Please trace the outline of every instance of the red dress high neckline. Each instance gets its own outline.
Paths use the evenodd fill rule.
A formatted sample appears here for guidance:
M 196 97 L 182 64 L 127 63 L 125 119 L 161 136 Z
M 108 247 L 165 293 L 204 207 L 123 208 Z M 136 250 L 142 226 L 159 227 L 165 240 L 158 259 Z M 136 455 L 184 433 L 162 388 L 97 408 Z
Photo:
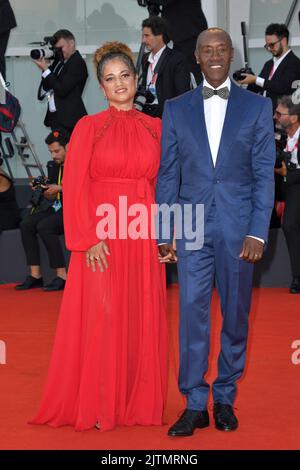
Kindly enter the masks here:
M 133 108 L 129 110 L 119 110 L 114 106 L 110 106 L 108 109 L 108 110 L 112 115 L 120 117 L 128 117 L 135 116 L 139 113 L 138 112 L 135 108 Z

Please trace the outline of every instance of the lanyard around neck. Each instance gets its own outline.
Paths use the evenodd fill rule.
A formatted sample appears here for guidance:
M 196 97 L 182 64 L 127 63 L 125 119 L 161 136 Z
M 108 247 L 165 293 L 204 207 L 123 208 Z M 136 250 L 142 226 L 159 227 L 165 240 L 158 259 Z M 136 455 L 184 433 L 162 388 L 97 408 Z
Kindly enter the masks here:
M 57 184 L 60 185 L 61 185 L 62 173 L 62 167 L 60 164 L 59 169 L 59 171 Z M 59 202 L 61 198 L 61 196 L 60 191 L 59 193 L 58 191 L 56 198 Z

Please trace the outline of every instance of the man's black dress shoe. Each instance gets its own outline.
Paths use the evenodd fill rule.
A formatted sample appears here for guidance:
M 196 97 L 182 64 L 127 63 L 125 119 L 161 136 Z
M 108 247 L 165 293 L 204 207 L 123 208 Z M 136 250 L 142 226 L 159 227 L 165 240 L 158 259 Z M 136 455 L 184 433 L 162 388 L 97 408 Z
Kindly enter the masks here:
M 215 421 L 215 425 L 216 429 L 224 431 L 235 431 L 238 427 L 238 421 L 233 411 L 233 407 L 230 405 L 219 403 L 215 403 L 213 408 L 213 412 Z
M 193 435 L 195 428 L 204 428 L 209 426 L 209 415 L 207 410 L 200 411 L 194 410 L 190 410 L 186 409 L 181 416 L 177 422 L 170 428 L 168 432 L 168 436 L 175 437 L 180 437 L 189 436 Z
M 15 286 L 15 289 L 18 290 L 26 290 L 34 288 L 38 288 L 43 286 L 43 279 L 41 278 L 36 278 L 30 275 L 28 275 L 23 283 Z
M 55 277 L 52 281 L 43 288 L 44 291 L 56 291 L 63 290 L 65 286 L 65 280 L 59 277 Z
M 294 277 L 290 286 L 290 293 L 295 294 L 296 294 L 300 293 L 300 278 L 298 277 L 295 278 Z

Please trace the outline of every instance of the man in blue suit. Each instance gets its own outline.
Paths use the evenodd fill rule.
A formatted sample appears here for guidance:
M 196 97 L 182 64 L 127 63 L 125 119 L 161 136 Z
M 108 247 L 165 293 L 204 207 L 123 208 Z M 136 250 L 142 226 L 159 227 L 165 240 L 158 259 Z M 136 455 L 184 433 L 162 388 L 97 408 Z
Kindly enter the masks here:
M 179 389 L 187 398 L 187 408 L 179 419 L 169 430 L 169 436 L 191 436 L 196 428 L 203 428 L 209 425 L 207 406 L 210 385 L 204 380 L 208 365 L 209 343 L 210 305 L 214 279 L 220 296 L 223 320 L 221 336 L 221 349 L 218 361 L 218 376 L 212 386 L 214 405 L 213 411 L 216 428 L 223 431 L 233 431 L 239 426 L 233 410 L 233 404 L 236 394 L 236 382 L 244 370 L 252 285 L 253 264 L 261 259 L 268 236 L 268 231 L 274 196 L 274 173 L 275 151 L 271 101 L 236 86 L 228 77 L 233 51 L 230 35 L 218 28 L 210 28 L 199 35 L 196 48 L 196 57 L 204 76 L 204 82 L 196 89 L 166 102 L 163 118 L 162 159 L 158 178 L 156 199 L 158 204 L 177 205 L 183 209 L 189 204 L 192 209 L 192 227 L 186 227 L 187 222 L 183 216 L 183 228 L 175 219 L 175 231 L 177 246 L 177 255 L 172 246 L 174 226 L 169 222 L 170 235 L 158 237 L 161 262 L 176 262 L 178 257 L 178 271 L 180 291 L 180 356 Z M 204 207 L 204 232 L 203 247 L 194 245 L 186 234 L 201 230 L 196 218 L 196 205 Z M 166 219 L 159 228 L 166 225 Z

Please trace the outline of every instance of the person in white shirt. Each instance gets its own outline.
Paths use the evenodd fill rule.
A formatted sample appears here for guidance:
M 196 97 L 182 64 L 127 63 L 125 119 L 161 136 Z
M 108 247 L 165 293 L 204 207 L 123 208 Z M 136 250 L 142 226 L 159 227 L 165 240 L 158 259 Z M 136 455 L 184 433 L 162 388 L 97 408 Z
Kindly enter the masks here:
M 295 294 L 300 294 L 300 151 L 299 147 L 300 127 L 300 104 L 294 104 L 290 96 L 283 96 L 278 102 L 274 117 L 277 123 L 277 126 L 286 131 L 287 135 L 287 141 L 285 149 L 286 154 L 286 159 L 282 161 L 282 167 L 274 171 L 286 179 L 285 192 L 285 207 L 282 227 L 286 238 L 290 259 L 293 279 L 290 288 L 290 293 Z
M 292 87 L 293 82 L 300 79 L 300 60 L 289 47 L 289 31 L 286 25 L 274 23 L 267 26 L 265 33 L 265 43 L 264 48 L 272 54 L 272 59 L 265 63 L 262 70 L 258 76 L 247 74 L 243 74 L 245 78 L 238 83 L 248 85 L 248 90 L 258 93 L 271 98 L 273 105 L 273 109 L 275 110 L 278 98 L 284 95 L 291 95 L 294 91 Z

